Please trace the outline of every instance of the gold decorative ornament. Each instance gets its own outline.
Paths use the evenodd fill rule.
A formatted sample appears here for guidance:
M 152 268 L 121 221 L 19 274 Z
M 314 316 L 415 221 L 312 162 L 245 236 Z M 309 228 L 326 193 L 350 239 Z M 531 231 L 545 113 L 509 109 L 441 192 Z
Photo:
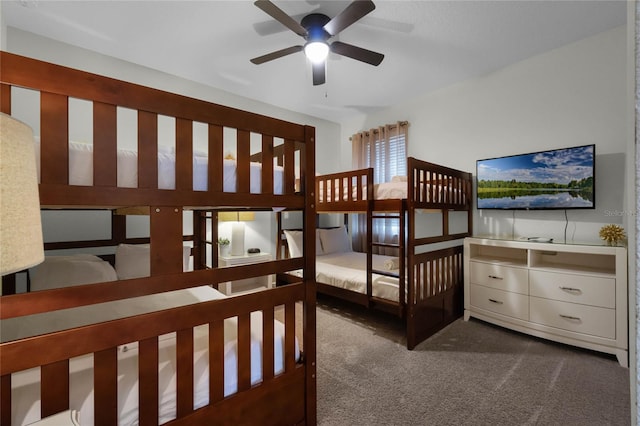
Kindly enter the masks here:
M 625 239 L 626 237 L 624 229 L 620 226 L 615 224 L 604 225 L 600 230 L 599 233 L 600 238 L 604 240 L 608 244 L 606 245 L 614 246 Z

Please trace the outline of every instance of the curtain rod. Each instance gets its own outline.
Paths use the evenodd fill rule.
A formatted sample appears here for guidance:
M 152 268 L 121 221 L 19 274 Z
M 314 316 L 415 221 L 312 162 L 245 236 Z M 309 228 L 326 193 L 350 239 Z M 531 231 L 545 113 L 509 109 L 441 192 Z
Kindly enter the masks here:
M 391 124 L 384 126 L 379 126 L 382 127 L 388 127 L 392 129 L 396 128 L 398 126 L 402 126 L 401 127 L 410 125 L 408 121 L 400 121 L 395 124 Z M 368 134 L 372 132 L 375 134 L 380 132 L 379 131 L 377 127 L 376 129 L 365 131 L 358 132 L 356 133 Z M 350 142 L 352 139 L 352 137 L 349 137 Z

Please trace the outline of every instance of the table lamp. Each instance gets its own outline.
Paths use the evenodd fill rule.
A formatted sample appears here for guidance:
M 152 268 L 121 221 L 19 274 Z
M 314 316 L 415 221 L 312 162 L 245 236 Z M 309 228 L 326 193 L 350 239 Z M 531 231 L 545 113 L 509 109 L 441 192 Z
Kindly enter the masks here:
M 33 134 L 30 127 L 6 114 L 0 113 L 0 275 L 5 275 L 26 269 L 41 263 L 44 259 L 44 252 L 34 142 Z
M 218 215 L 218 221 L 228 221 L 232 222 L 231 227 L 231 256 L 243 256 L 245 253 L 244 243 L 245 235 L 245 221 L 251 221 L 255 220 L 255 212 L 220 212 Z

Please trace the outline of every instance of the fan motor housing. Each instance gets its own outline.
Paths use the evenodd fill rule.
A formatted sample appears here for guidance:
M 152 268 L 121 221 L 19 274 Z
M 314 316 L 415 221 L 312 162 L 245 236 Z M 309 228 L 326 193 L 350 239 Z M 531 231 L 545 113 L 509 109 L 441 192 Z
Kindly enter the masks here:
M 322 40 L 326 40 L 332 36 L 323 28 L 330 20 L 329 17 L 323 14 L 318 13 L 314 13 L 306 16 L 301 20 L 300 24 L 306 29 L 308 33 L 307 40 L 311 41 Z

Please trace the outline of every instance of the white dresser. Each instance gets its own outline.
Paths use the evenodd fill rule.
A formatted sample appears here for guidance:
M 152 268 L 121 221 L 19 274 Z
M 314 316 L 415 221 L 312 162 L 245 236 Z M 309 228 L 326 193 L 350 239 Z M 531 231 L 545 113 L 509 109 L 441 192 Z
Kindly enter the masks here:
M 620 364 L 628 368 L 628 316 L 627 253 L 625 248 L 617 247 L 548 243 L 482 238 L 466 238 L 464 254 L 465 267 L 464 286 L 465 321 L 472 317 L 525 333 L 559 342 L 616 355 Z

